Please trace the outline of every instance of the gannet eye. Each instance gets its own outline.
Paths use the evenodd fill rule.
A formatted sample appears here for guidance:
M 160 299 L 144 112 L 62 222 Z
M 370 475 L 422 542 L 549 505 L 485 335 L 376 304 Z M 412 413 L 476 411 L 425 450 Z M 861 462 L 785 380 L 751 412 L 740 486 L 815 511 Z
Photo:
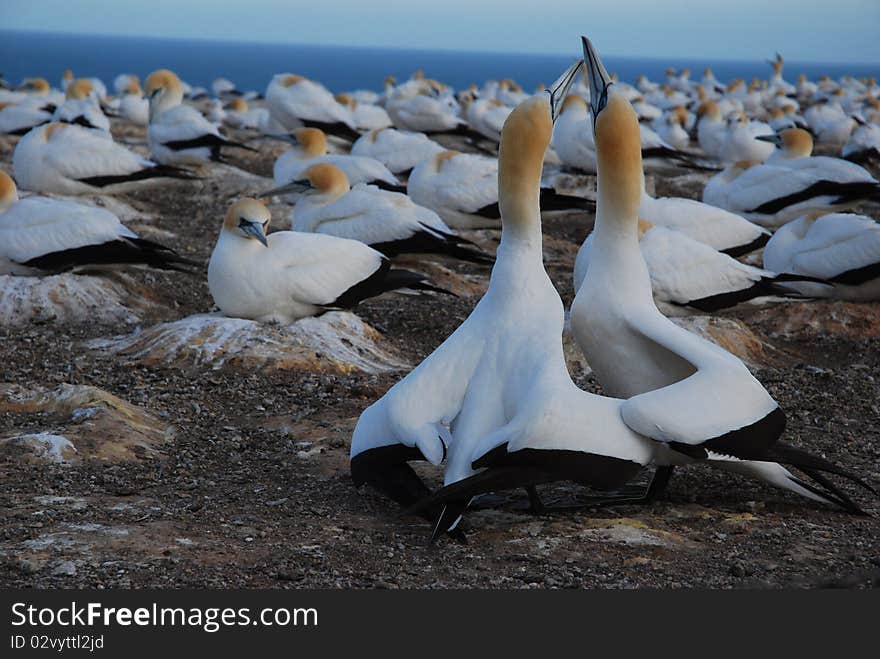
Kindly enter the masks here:
M 238 227 L 242 229 L 251 224 L 249 220 L 244 217 L 240 217 L 239 220 Z
M 267 220 L 262 224 L 264 232 L 267 230 L 268 230 L 269 224 L 269 220 Z

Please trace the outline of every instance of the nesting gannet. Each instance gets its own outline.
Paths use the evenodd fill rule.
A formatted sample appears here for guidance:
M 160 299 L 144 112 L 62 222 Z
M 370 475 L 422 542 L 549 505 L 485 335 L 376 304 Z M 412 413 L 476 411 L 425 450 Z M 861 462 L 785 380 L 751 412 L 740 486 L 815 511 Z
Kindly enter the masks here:
M 353 123 L 358 130 L 364 131 L 368 131 L 391 127 L 393 123 L 385 109 L 379 106 L 364 102 L 358 102 L 351 94 L 344 93 L 335 95 L 336 101 L 349 109 Z
M 796 127 L 787 127 L 775 133 L 768 135 L 760 135 L 757 139 L 773 144 L 776 148 L 764 162 L 769 165 L 776 164 L 783 164 L 792 160 L 809 157 L 812 153 L 813 147 L 813 139 L 807 131 Z
M 639 220 L 639 247 L 649 273 L 654 300 L 669 314 L 678 314 L 686 308 L 706 313 L 718 311 L 757 298 L 776 295 L 801 297 L 800 291 L 792 287 L 789 282 L 805 280 L 790 274 L 779 274 L 745 264 L 675 230 L 653 225 L 645 220 Z M 580 248 L 574 266 L 574 290 L 578 291 L 587 273 L 592 256 L 593 234 L 589 235 Z
M 136 77 L 131 78 L 120 94 L 117 110 L 120 118 L 127 120 L 142 126 L 147 126 L 149 122 L 149 101 L 143 97 L 143 92 L 141 88 L 140 83 Z
M 34 128 L 19 141 L 13 153 L 13 165 L 16 179 L 22 188 L 36 192 L 67 194 L 86 194 L 98 191 L 120 191 L 149 183 L 161 178 L 193 179 L 192 174 L 177 168 L 159 164 L 141 157 L 118 144 L 79 126 L 54 122 Z
M 211 161 L 223 162 L 224 158 L 221 152 L 222 147 L 233 147 L 254 151 L 251 147 L 227 139 L 220 134 L 218 128 L 193 107 L 183 104 L 183 90 L 178 76 L 168 69 L 160 69 L 150 74 L 145 81 L 145 94 L 150 100 L 150 119 L 147 134 L 147 141 L 154 159 L 163 164 L 201 164 Z
M 773 151 L 773 147 L 759 138 L 772 132 L 771 128 L 766 123 L 749 121 L 744 112 L 737 112 L 728 117 L 726 134 L 721 148 L 720 159 L 726 163 L 741 161 L 753 161 L 762 162 L 768 158 Z
M 124 73 L 116 76 L 113 81 L 113 89 L 117 95 L 123 95 L 130 92 L 131 87 L 135 85 L 140 89 L 140 79 L 137 75 Z
M 197 264 L 177 255 L 173 250 L 151 241 L 140 238 L 121 223 L 115 215 L 104 209 L 71 201 L 34 196 L 19 201 L 14 181 L 4 172 L 0 171 L 0 275 L 39 275 L 70 271 L 94 270 L 123 265 L 145 265 L 159 269 L 184 270 Z
M 320 84 L 295 74 L 276 74 L 270 82 L 265 95 L 267 106 L 274 118 L 289 131 L 302 126 L 319 128 L 329 134 L 352 141 L 361 136 L 356 129 L 348 108 L 338 103 L 330 92 Z
M 52 120 L 52 111 L 54 106 L 47 104 L 39 98 L 27 98 L 16 102 L 0 102 L 0 133 L 14 135 L 23 135 L 30 131 L 33 127 L 47 123 Z
M 476 248 L 470 241 L 455 235 L 436 213 L 415 203 L 404 194 L 389 191 L 365 184 L 351 186 L 343 170 L 330 163 L 318 163 L 302 171 L 301 178 L 289 186 L 291 190 L 301 192 L 292 214 L 292 228 L 296 231 L 323 233 L 364 242 L 389 257 L 404 253 L 440 253 L 476 263 L 491 263 L 494 259 Z
M 826 215 L 808 214 L 786 224 L 776 232 L 766 246 L 763 255 L 765 267 L 781 272 L 820 278 L 828 284 L 793 284 L 794 288 L 806 295 L 858 301 L 880 301 L 880 224 L 868 216 L 839 213 Z
M 369 484 L 404 506 L 418 505 L 419 512 L 434 523 L 433 537 L 444 531 L 462 534 L 455 525 L 473 495 L 492 489 L 526 487 L 567 478 L 605 488 L 618 486 L 633 476 L 650 458 L 649 443 L 629 430 L 620 418 L 621 401 L 585 393 L 577 388 L 568 375 L 562 350 L 563 306 L 543 267 L 539 193 L 543 158 L 551 137 L 552 124 L 563 96 L 578 68 L 574 65 L 549 94 L 527 99 L 509 115 L 501 135 L 499 180 L 503 227 L 498 256 L 487 291 L 465 322 L 424 361 L 361 414 L 352 436 L 351 471 L 355 485 Z M 434 497 L 407 462 L 423 459 L 437 465 L 446 457 L 445 486 Z
M 215 302 L 226 316 L 264 321 L 289 323 L 303 317 L 319 315 L 329 310 L 353 308 L 363 300 L 389 291 L 406 288 L 416 290 L 446 292 L 427 283 L 424 276 L 405 270 L 393 270 L 385 256 L 361 242 L 322 234 L 281 231 L 266 235 L 272 215 L 260 201 L 245 198 L 233 203 L 227 212 L 208 266 L 208 286 Z
M 245 129 L 258 130 L 265 133 L 273 131 L 266 130 L 270 124 L 270 114 L 268 109 L 261 107 L 251 108 L 243 97 L 234 97 L 225 108 L 225 114 L 222 121 L 227 125 L 234 128 Z
M 513 108 L 496 99 L 474 98 L 472 94 L 468 93 L 461 96 L 461 103 L 463 115 L 472 129 L 494 142 L 500 141 L 501 128 Z
M 55 121 L 80 125 L 85 128 L 94 130 L 98 134 L 110 138 L 110 121 L 104 114 L 100 106 L 92 83 L 85 79 L 76 79 L 65 90 L 66 100 L 62 105 L 58 106 L 52 118 Z
M 734 163 L 708 181 L 703 193 L 703 201 L 739 214 L 764 227 L 777 227 L 805 213 L 820 211 L 831 212 L 848 208 L 867 198 L 876 197 L 880 192 L 880 185 L 867 170 L 854 163 L 841 159 L 824 156 L 809 156 L 806 147 L 813 148 L 808 134 L 800 129 L 789 129 L 782 132 L 791 137 L 792 151 L 787 147 L 781 138 L 777 138 L 786 150 L 778 160 L 768 164 Z
M 215 96 L 219 98 L 232 96 L 237 97 L 241 96 L 242 92 L 237 89 L 235 83 L 223 77 L 219 77 L 214 80 L 211 85 L 211 89 Z
M 685 129 L 685 125 L 688 118 L 687 111 L 681 106 L 676 106 L 665 113 L 658 121 L 660 122 L 655 129 L 660 138 L 675 149 L 680 151 L 687 148 L 690 141 L 690 137 Z
M 459 108 L 453 96 L 440 96 L 436 87 L 427 83 L 423 80 L 413 80 L 392 89 L 386 100 L 385 108 L 397 129 L 430 133 L 460 132 L 467 133 L 469 129 L 465 120 L 458 115 Z
M 858 116 L 854 117 L 859 125 L 842 149 L 842 156 L 846 159 L 858 163 L 864 163 L 873 159 L 880 159 L 880 127 L 877 123 L 877 119 L 880 115 L 875 115 L 875 120 L 870 122 Z
M 627 101 L 616 93 L 591 43 L 584 37 L 584 52 L 590 78 L 591 102 L 599 168 L 597 208 L 590 265 L 572 306 L 571 319 L 573 334 L 607 395 L 629 398 L 621 407 L 622 420 L 633 430 L 654 440 L 657 448 L 654 459 L 662 485 L 675 465 L 696 460 L 749 476 L 819 501 L 834 502 L 854 512 L 859 508 L 819 472 L 844 473 L 833 464 L 777 441 L 785 429 L 785 414 L 739 359 L 712 343 L 672 323 L 660 313 L 654 303 L 649 273 L 639 248 L 638 217 L 641 160 L 637 117 Z M 817 483 L 806 483 L 778 463 L 794 465 Z
M 273 177 L 277 189 L 264 194 L 285 194 L 284 187 L 301 178 L 304 171 L 314 164 L 323 163 L 330 163 L 342 169 L 351 184 L 370 183 L 389 190 L 400 191 L 406 190 L 399 179 L 377 160 L 366 156 L 342 154 L 328 154 L 327 138 L 322 130 L 315 128 L 299 128 L 285 138 L 293 144 L 293 148 L 280 155 L 274 164 Z
M 389 128 L 387 129 L 375 130 L 360 137 L 352 146 L 351 155 L 373 158 L 385 165 L 393 174 L 408 174 L 418 164 L 444 151 L 444 147 L 432 140 L 426 134 Z
M 432 209 L 451 227 L 464 229 L 479 228 L 498 228 L 500 224 L 500 212 L 497 181 L 499 164 L 495 158 L 449 150 L 440 153 L 416 166 L 412 171 L 407 183 L 407 193 L 417 204 Z M 575 210 L 592 208 L 592 203 L 586 199 L 557 193 L 552 188 L 541 188 L 542 211 Z
M 738 215 L 712 205 L 690 199 L 674 197 L 654 198 L 646 192 L 643 175 L 641 201 L 639 207 L 639 217 L 652 224 L 672 229 L 728 255 L 736 257 L 753 251 L 763 246 L 769 240 L 770 232 Z

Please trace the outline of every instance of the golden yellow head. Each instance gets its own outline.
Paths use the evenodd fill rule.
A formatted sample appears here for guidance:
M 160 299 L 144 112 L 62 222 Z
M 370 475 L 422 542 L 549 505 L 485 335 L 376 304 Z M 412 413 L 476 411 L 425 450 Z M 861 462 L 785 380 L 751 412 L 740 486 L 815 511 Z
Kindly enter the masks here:
M 125 93 L 129 94 L 140 95 L 143 93 L 138 78 L 132 75 L 126 84 L 125 89 Z
M 40 94 L 48 94 L 50 90 L 50 86 L 48 82 L 45 78 L 38 77 L 36 78 L 29 78 L 24 81 L 22 87 L 33 93 Z
M 564 98 L 560 111 L 560 116 L 565 113 L 567 109 L 571 109 L 572 111 L 583 110 L 584 113 L 588 112 L 588 106 L 585 100 L 580 96 L 576 94 L 569 94 Z
M 52 122 L 44 125 L 44 131 L 43 135 L 45 140 L 48 142 L 55 136 L 64 130 L 69 124 L 64 123 L 60 122 Z
M 259 223 L 263 228 L 264 232 L 268 231 L 269 225 L 271 221 L 271 214 L 267 207 L 257 199 L 251 198 L 242 198 L 231 205 L 226 214 L 224 220 L 224 227 L 230 229 L 237 229 L 242 221 Z
M 17 189 L 12 177 L 0 169 L 0 210 L 7 208 L 18 200 Z
M 324 132 L 317 128 L 300 128 L 293 131 L 297 143 L 302 151 L 310 157 L 318 157 L 326 154 L 328 146 L 327 138 Z
M 347 107 L 351 110 L 354 110 L 356 106 L 356 103 L 354 99 L 350 94 L 346 93 L 340 93 L 335 95 L 336 102 Z
M 350 185 L 345 173 L 335 165 L 328 163 L 319 163 L 306 169 L 303 175 L 317 191 L 321 193 L 345 191 L 349 189 Z
M 65 95 L 68 99 L 80 100 L 88 98 L 94 90 L 92 83 L 86 79 L 76 79 L 68 85 Z
M 545 152 L 550 142 L 553 126 L 549 98 L 546 93 L 528 98 L 512 111 L 503 124 L 499 152 L 499 188 L 513 189 L 519 187 L 528 188 L 539 185 Z
M 182 89 L 179 77 L 172 71 L 168 69 L 160 69 L 151 73 L 145 80 L 144 87 L 146 94 L 150 95 L 158 89 Z
M 281 85 L 288 88 L 297 84 L 305 80 L 306 79 L 302 76 L 294 74 L 287 74 L 280 81 Z
M 610 94 L 606 106 L 599 113 L 596 119 L 594 128 L 601 200 L 610 204 L 627 216 L 636 213 L 641 196 L 642 188 L 642 165 L 640 132 L 637 115 L 627 100 L 619 94 Z
M 781 131 L 780 136 L 783 148 L 789 155 L 799 157 L 806 157 L 811 155 L 813 147 L 813 140 L 810 134 L 805 130 L 798 128 L 789 128 Z
M 434 163 L 435 171 L 439 173 L 442 167 L 446 162 L 459 155 L 461 152 L 454 150 L 447 150 L 439 153 L 434 156 Z
M 229 107 L 233 112 L 242 113 L 248 111 L 248 104 L 244 99 L 240 97 L 236 97 L 229 102 Z

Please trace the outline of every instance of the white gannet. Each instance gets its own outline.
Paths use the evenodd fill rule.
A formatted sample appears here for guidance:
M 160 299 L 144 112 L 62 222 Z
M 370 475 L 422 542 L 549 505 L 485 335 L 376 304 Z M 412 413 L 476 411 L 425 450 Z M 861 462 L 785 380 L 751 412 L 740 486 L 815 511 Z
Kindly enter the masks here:
M 564 166 L 585 172 L 594 173 L 596 169 L 595 145 L 593 141 L 592 129 L 588 119 L 588 107 L 586 102 L 580 95 L 569 95 L 563 102 L 560 115 L 554 126 L 552 145 Z
M 776 232 L 766 246 L 763 255 L 765 267 L 781 272 L 820 278 L 829 284 L 793 284 L 792 287 L 806 295 L 857 301 L 880 301 L 880 223 L 866 216 L 840 213 L 820 215 L 814 213 L 803 216 L 786 224 Z
M 781 54 L 777 51 L 775 60 L 767 60 L 774 70 L 769 80 L 769 86 L 771 90 L 777 90 L 786 95 L 793 96 L 797 94 L 797 88 L 793 85 L 785 81 L 782 76 L 784 64 L 784 59 Z
M 403 506 L 413 507 L 434 524 L 432 539 L 444 531 L 463 537 L 456 523 L 474 494 L 513 486 L 531 488 L 538 484 L 567 479 L 610 489 L 628 481 L 650 458 L 649 442 L 627 429 L 620 416 L 621 401 L 589 394 L 578 389 L 568 376 L 561 341 L 564 316 L 561 300 L 543 267 L 539 193 L 543 159 L 551 137 L 553 119 L 579 65 L 570 68 L 549 94 L 527 99 L 511 113 L 501 134 L 499 183 L 503 223 L 502 235 L 488 290 L 469 317 L 433 353 L 361 414 L 351 439 L 351 474 L 356 485 L 369 484 Z M 421 459 L 437 465 L 446 458 L 445 485 L 434 497 L 407 462 Z
M 267 106 L 273 118 L 289 131 L 302 126 L 319 128 L 329 134 L 351 141 L 356 139 L 361 135 L 356 129 L 349 109 L 336 101 L 332 93 L 318 83 L 296 74 L 276 74 L 269 83 L 265 96 Z
M 657 450 L 654 457 L 661 488 L 675 465 L 695 460 L 752 477 L 819 501 L 834 502 L 856 513 L 859 508 L 818 471 L 829 471 L 855 478 L 833 464 L 777 441 L 785 429 L 785 413 L 739 359 L 708 341 L 672 323 L 660 313 L 654 303 L 649 273 L 639 247 L 638 218 L 641 161 L 637 117 L 627 101 L 616 93 L 591 43 L 584 37 L 584 52 L 590 78 L 591 102 L 599 168 L 597 208 L 590 265 L 570 311 L 573 334 L 607 395 L 627 398 L 620 409 L 624 422 L 633 430 L 654 440 Z M 810 484 L 789 472 L 780 462 L 795 466 L 817 482 Z M 652 484 L 648 494 L 655 494 L 658 488 Z
M 160 244 L 140 238 L 121 223 L 115 215 L 105 209 L 72 201 L 32 196 L 19 201 L 14 181 L 4 172 L 0 171 L 0 275 L 24 275 L 29 276 L 110 268 L 125 265 L 144 265 L 160 269 L 188 271 L 187 266 L 196 266 L 194 262 L 179 256 L 172 250 Z
M 497 159 L 480 155 L 448 150 L 440 153 L 416 166 L 412 171 L 407 183 L 407 191 L 413 201 L 434 211 L 451 227 L 463 229 L 484 228 L 500 228 L 499 196 L 497 181 L 499 164 Z M 582 198 L 557 193 L 551 188 L 541 188 L 541 211 L 579 210 L 592 208 L 592 202 Z
M 459 107 L 453 96 L 441 94 L 441 89 L 431 81 L 416 79 L 393 88 L 386 99 L 385 108 L 397 129 L 429 133 L 459 132 L 467 135 L 470 131 L 465 120 L 458 114 Z
M 65 102 L 57 108 L 51 120 L 80 125 L 85 128 L 93 130 L 99 135 L 110 138 L 110 121 L 104 114 L 98 102 L 94 88 L 89 80 L 83 79 L 78 79 L 69 84 L 65 92 L 66 98 Z
M 268 109 L 263 107 L 249 107 L 248 102 L 242 97 L 234 97 L 225 108 L 225 115 L 222 122 L 233 128 L 242 129 L 258 130 L 264 133 L 273 132 L 266 129 L 270 124 L 270 114 Z
M 787 127 L 772 134 L 758 136 L 758 139 L 773 144 L 775 149 L 764 162 L 769 165 L 784 164 L 790 161 L 811 156 L 813 148 L 813 139 L 807 131 L 796 127 Z
M 385 109 L 380 106 L 356 100 L 351 94 L 346 93 L 342 93 L 335 96 L 336 101 L 349 109 L 353 123 L 358 130 L 364 131 L 368 131 L 391 127 L 393 123 Z
M 777 227 L 805 213 L 820 211 L 829 212 L 847 209 L 864 199 L 875 197 L 880 193 L 880 185 L 867 170 L 852 162 L 827 156 L 808 156 L 813 144 L 809 135 L 801 129 L 788 129 L 782 132 L 789 140 L 788 146 L 779 135 L 766 138 L 779 141 L 785 151 L 774 163 L 758 164 L 748 162 L 734 163 L 708 181 L 703 193 L 704 202 L 729 210 L 765 227 Z
M 243 94 L 236 87 L 235 83 L 223 77 L 218 77 L 211 83 L 211 89 L 215 97 L 219 98 L 232 96 L 239 97 Z
M 266 234 L 271 218 L 269 210 L 258 200 L 245 198 L 234 202 L 227 212 L 208 266 L 208 285 L 214 301 L 225 315 L 261 321 L 290 323 L 300 318 L 318 315 L 333 309 L 351 309 L 363 300 L 390 291 L 404 288 L 423 291 L 447 292 L 428 284 L 423 275 L 404 270 L 393 270 L 384 256 L 361 242 L 320 234 L 283 231 Z
M 149 100 L 143 97 L 143 92 L 139 81 L 136 77 L 128 76 L 131 78 L 120 94 L 117 110 L 120 118 L 130 121 L 141 126 L 147 126 L 149 122 Z
M 415 166 L 445 150 L 445 148 L 422 133 L 389 129 L 375 130 L 361 136 L 352 146 L 351 155 L 373 158 L 385 165 L 394 174 L 401 174 L 408 175 Z
M 124 147 L 79 126 L 53 122 L 33 129 L 18 142 L 13 154 L 13 164 L 16 180 L 23 189 L 37 192 L 67 194 L 86 194 L 103 191 L 113 192 L 155 183 L 160 178 L 194 179 L 189 172 L 145 159 Z
M 131 92 L 131 87 L 136 86 L 140 89 L 140 78 L 134 74 L 127 74 L 123 73 L 116 76 L 113 81 L 113 88 L 116 94 L 120 96 Z
M 690 138 L 685 128 L 685 124 L 688 118 L 687 110 L 681 106 L 675 106 L 664 114 L 658 121 L 660 122 L 655 129 L 660 138 L 675 149 L 681 151 L 689 146 Z
M 773 147 L 758 138 L 773 132 L 768 124 L 761 122 L 754 122 L 749 120 L 744 112 L 736 112 L 728 117 L 726 134 L 721 147 L 720 158 L 723 162 L 728 163 L 742 161 L 755 161 L 762 162 L 768 158 L 773 151 Z
M 292 228 L 296 231 L 323 233 L 364 242 L 389 257 L 404 253 L 438 253 L 477 263 L 491 263 L 494 259 L 476 248 L 470 241 L 455 235 L 436 213 L 415 203 L 404 194 L 389 191 L 361 183 L 352 188 L 343 170 L 330 163 L 319 163 L 306 168 L 301 174 L 301 178 L 288 186 L 289 191 L 301 192 L 292 213 Z
M 842 149 L 842 156 L 846 159 L 858 163 L 864 163 L 874 159 L 880 159 L 880 126 L 877 122 L 880 117 L 880 113 L 874 112 L 874 121 L 868 121 L 858 115 L 854 117 L 859 125 Z
M 501 128 L 513 108 L 496 99 L 474 98 L 473 93 L 466 93 L 461 96 L 460 102 L 462 107 L 462 113 L 468 124 L 472 129 L 496 143 L 500 141 Z
M 351 184 L 368 183 L 393 191 L 405 191 L 405 187 L 395 175 L 379 161 L 367 156 L 343 154 L 328 154 L 327 136 L 318 128 L 298 128 L 284 138 L 293 144 L 293 148 L 280 155 L 273 165 L 273 178 L 277 189 L 265 194 L 284 194 L 283 187 L 301 178 L 304 171 L 312 165 L 320 163 L 330 163 L 342 169 Z
M 0 102 L 0 133 L 14 135 L 23 135 L 30 131 L 33 127 L 47 123 L 52 120 L 52 112 L 48 111 L 55 107 L 38 98 L 26 98 L 19 101 Z
M 677 231 L 639 220 L 639 247 L 649 273 L 654 300 L 669 315 L 679 315 L 687 308 L 705 313 L 712 313 L 757 298 L 776 295 L 801 297 L 801 293 L 788 282 L 804 280 L 792 275 L 782 275 L 745 264 Z M 578 291 L 583 282 L 592 259 L 593 237 L 592 232 L 583 243 L 576 258 L 574 270 L 574 290 Z
M 225 162 L 221 149 L 225 147 L 234 147 L 254 151 L 251 147 L 229 140 L 220 134 L 218 128 L 193 107 L 183 104 L 183 90 L 178 76 L 170 70 L 160 69 L 150 74 L 145 81 L 145 94 L 150 100 L 150 118 L 147 134 L 147 140 L 152 156 L 161 164 L 191 164 L 198 165 L 212 161 Z

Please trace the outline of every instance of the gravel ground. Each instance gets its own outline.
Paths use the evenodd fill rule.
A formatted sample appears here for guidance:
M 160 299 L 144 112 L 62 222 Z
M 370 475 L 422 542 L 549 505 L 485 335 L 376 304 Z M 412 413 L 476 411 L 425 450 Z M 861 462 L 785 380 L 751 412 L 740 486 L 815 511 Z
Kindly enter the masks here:
M 116 326 L 43 324 L 20 329 L 0 328 L 0 381 L 51 387 L 61 382 L 92 385 L 108 391 L 174 426 L 177 435 L 160 460 L 59 465 L 22 462 L 9 452 L 0 459 L 0 585 L 8 587 L 117 588 L 121 587 L 294 588 L 455 588 L 459 587 L 714 588 L 817 586 L 866 587 L 880 583 L 880 529 L 877 499 L 843 485 L 873 516 L 855 517 L 731 475 L 696 467 L 678 470 L 665 500 L 646 506 L 626 506 L 538 516 L 527 513 L 517 493 L 496 507 L 474 510 L 463 523 L 470 540 L 466 546 L 445 540 L 426 548 L 429 528 L 419 520 L 399 515 L 394 505 L 368 489 L 353 488 L 346 463 L 351 430 L 360 411 L 400 378 L 400 372 L 380 375 L 152 368 L 119 362 L 83 348 L 84 341 L 127 331 Z M 781 336 L 749 306 L 727 314 L 743 320 L 782 355 L 755 373 L 788 413 L 787 441 L 835 460 L 880 487 L 880 340 L 877 335 L 804 333 Z M 216 177 L 202 182 L 179 183 L 122 197 L 155 220 L 148 225 L 175 234 L 175 247 L 187 256 L 207 261 L 225 209 L 235 192 Z M 364 304 L 358 313 L 383 334 L 391 347 L 413 364 L 428 354 L 471 312 L 477 297 L 394 296 Z M 204 277 L 139 272 L 136 277 L 154 289 L 165 310 L 149 321 L 166 321 L 212 309 Z M 572 297 L 570 274 L 576 249 L 592 217 L 567 216 L 546 222 L 548 268 L 567 305 Z M 45 415 L 0 413 L 0 436 L 39 431 L 59 422 Z M 263 176 L 272 170 L 268 148 L 260 156 L 237 164 Z M 548 487 L 547 499 L 576 497 L 577 487 Z M 485 269 L 447 262 L 457 273 L 489 275 Z M 600 393 L 593 377 L 574 374 L 579 386 Z M 11 142 L 0 147 L 0 162 L 11 162 Z M 875 324 L 880 322 L 878 305 L 865 305 Z M 818 315 L 835 311 L 834 303 L 824 303 Z M 438 473 L 420 468 L 433 484 Z

